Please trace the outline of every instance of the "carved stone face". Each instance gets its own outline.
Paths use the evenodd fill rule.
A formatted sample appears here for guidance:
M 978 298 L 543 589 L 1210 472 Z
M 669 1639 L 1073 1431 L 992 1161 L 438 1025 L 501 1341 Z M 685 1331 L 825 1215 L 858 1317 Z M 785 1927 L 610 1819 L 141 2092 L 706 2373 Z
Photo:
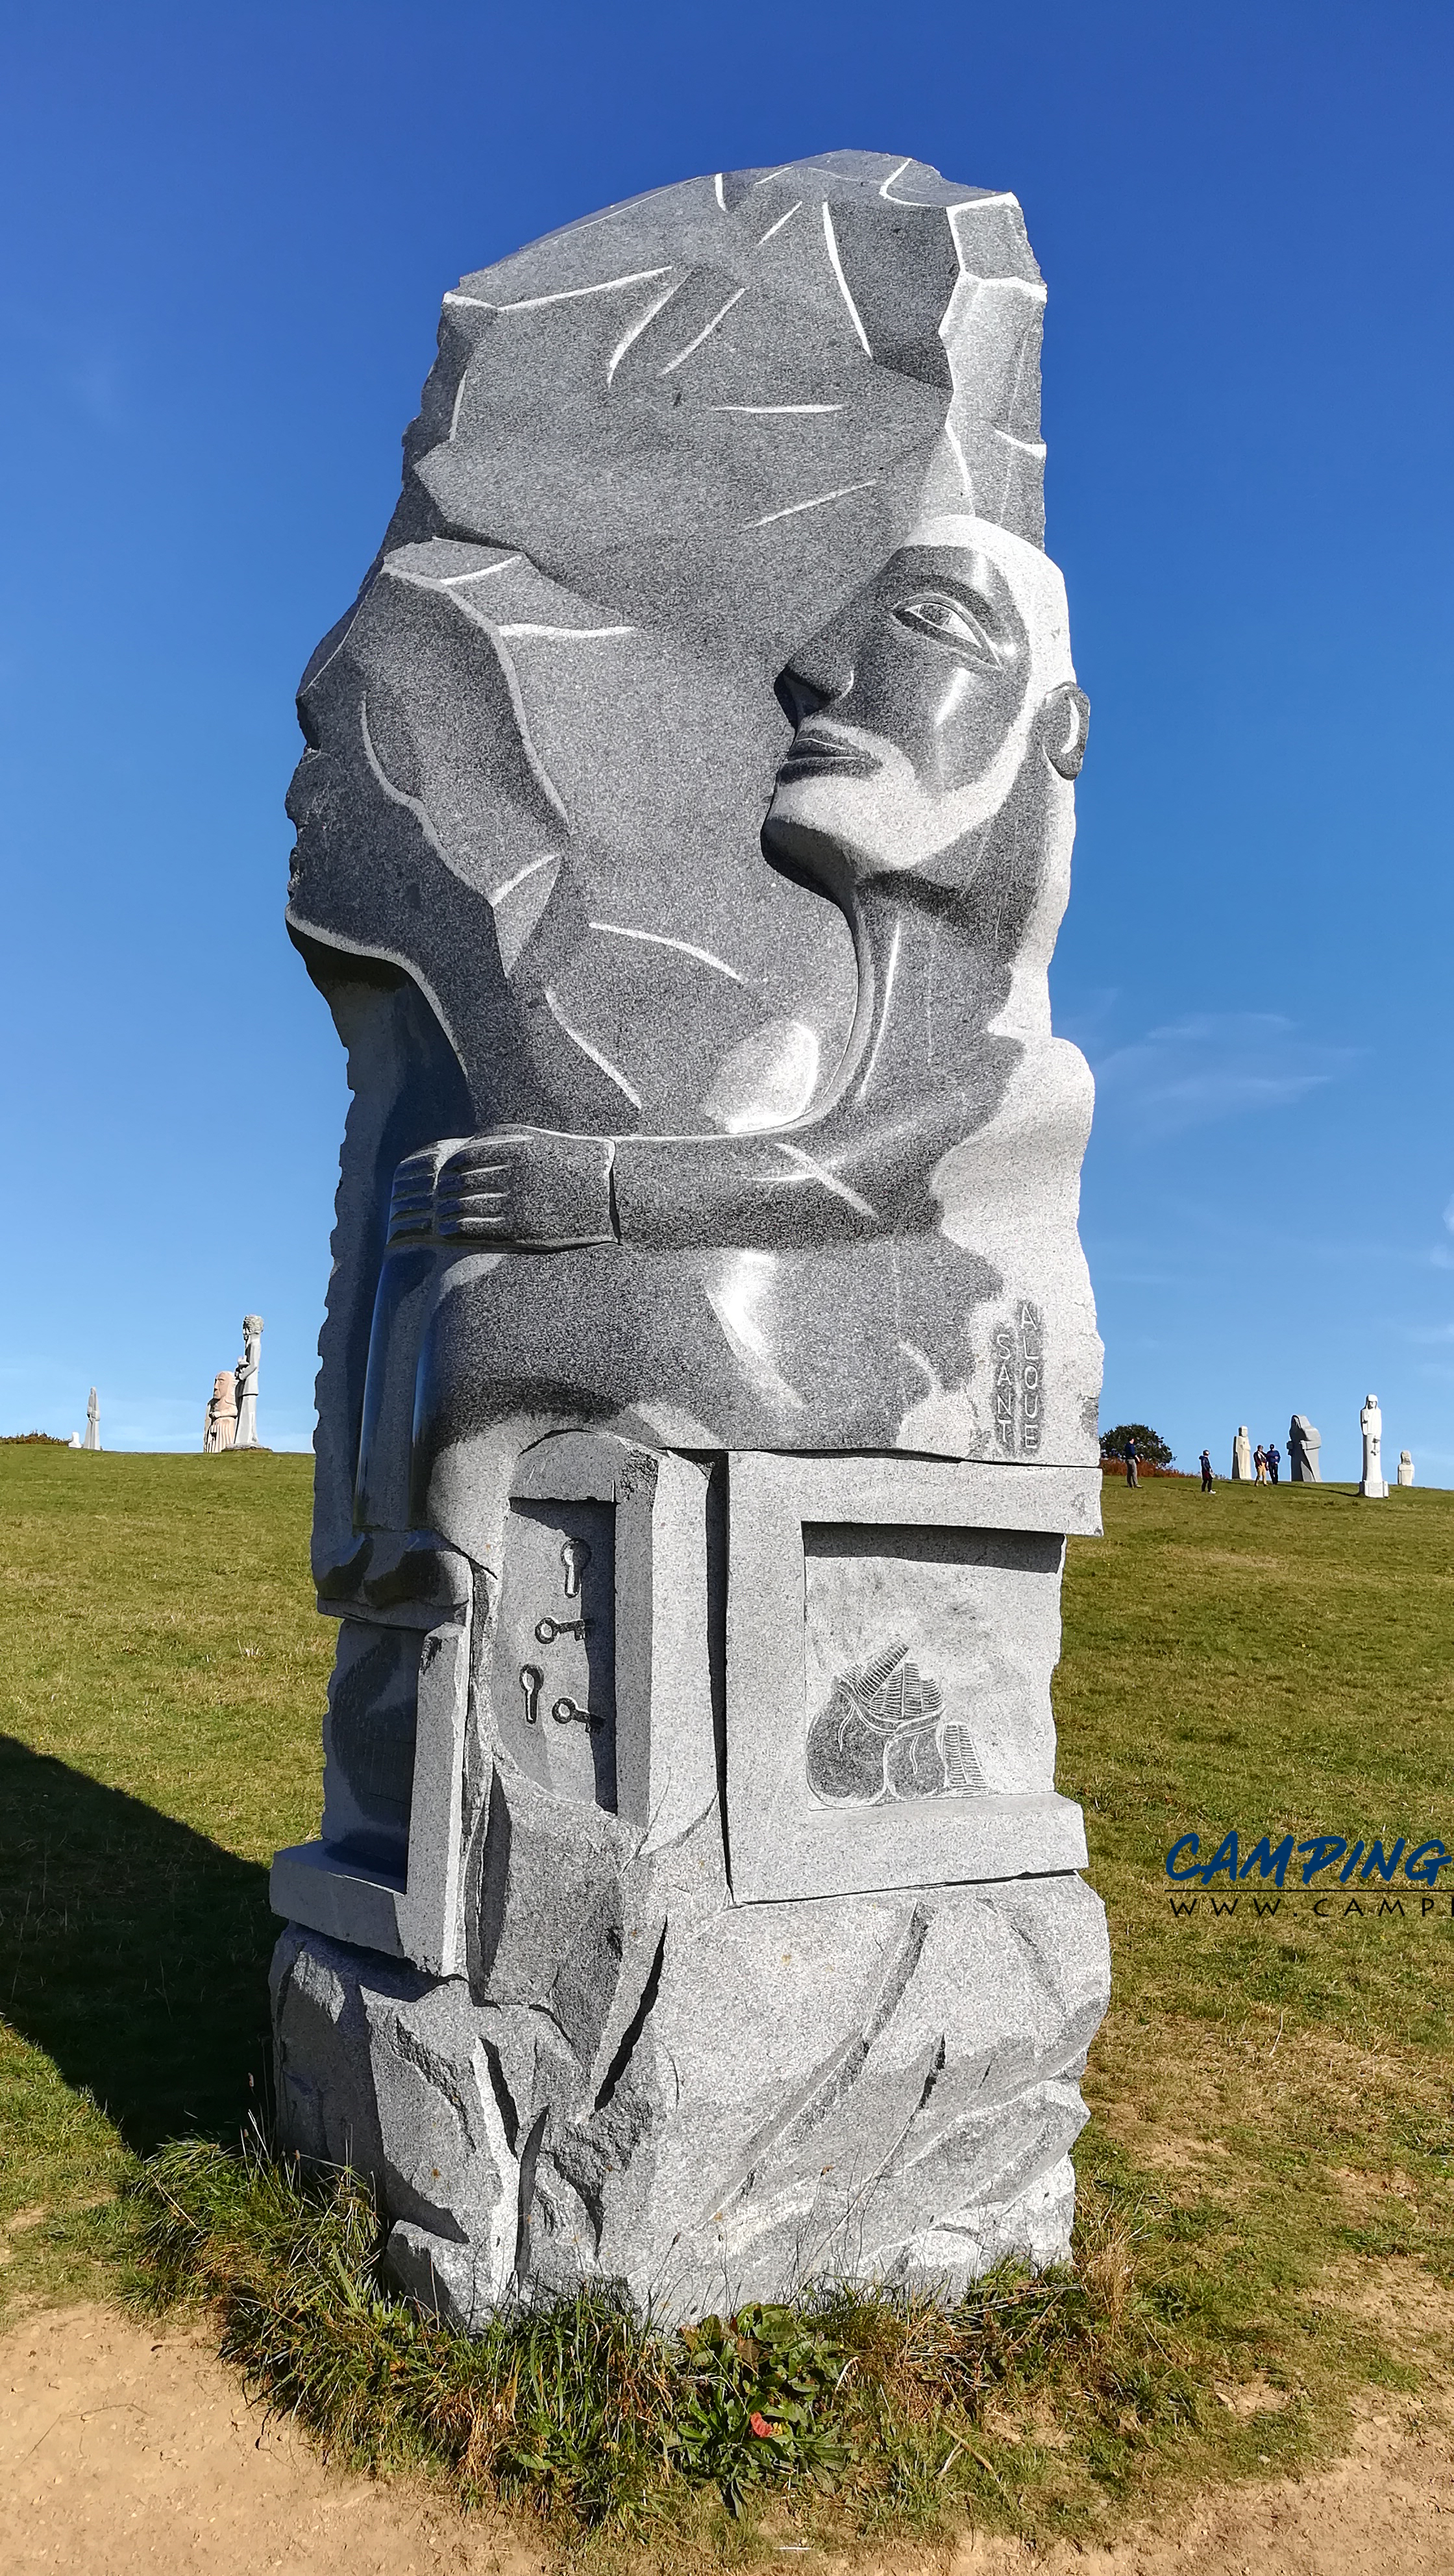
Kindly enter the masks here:
M 845 611 L 798 656 L 781 683 L 798 728 L 779 774 L 766 828 L 770 845 L 814 872 L 857 881 L 888 870 L 917 869 L 952 884 L 954 869 L 932 868 L 1001 806 L 1024 761 L 1037 713 L 1056 692 L 1069 699 L 1072 684 L 1060 577 L 1039 551 L 971 518 L 944 518 L 924 525 Z M 1061 758 L 1078 766 L 1080 708 L 1068 705 L 1057 743 Z

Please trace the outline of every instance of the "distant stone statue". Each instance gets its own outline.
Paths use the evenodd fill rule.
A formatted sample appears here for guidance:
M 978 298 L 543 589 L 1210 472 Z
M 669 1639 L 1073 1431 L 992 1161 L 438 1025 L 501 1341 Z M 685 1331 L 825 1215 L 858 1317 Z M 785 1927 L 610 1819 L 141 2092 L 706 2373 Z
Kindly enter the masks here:
M 1255 1475 L 1248 1425 L 1238 1427 L 1233 1446 L 1231 1476 L 1233 1481 L 1255 1481 Z
M 206 1409 L 203 1445 L 203 1454 L 214 1454 L 234 1447 L 237 1425 L 236 1379 L 233 1371 L 221 1371 L 215 1376 L 213 1392 Z
M 87 1428 L 81 1445 L 84 1449 L 99 1452 L 102 1447 L 99 1430 L 99 1404 L 97 1390 L 93 1385 L 89 1393 L 87 1409 Z
M 1411 1487 L 1414 1482 L 1414 1463 L 1410 1452 L 1406 1448 L 1400 1452 L 1397 1474 L 1397 1482 L 1400 1487 Z
M 236 1430 L 231 1446 L 242 1449 L 260 1446 L 257 1428 L 257 1387 L 261 1338 L 264 1328 L 263 1319 L 253 1313 L 243 1317 L 244 1351 L 235 1371 L 236 1408 Z
M 1387 1499 L 1388 1488 L 1381 1469 L 1381 1441 L 1382 1425 L 1381 1412 L 1375 1395 L 1370 1393 L 1359 1416 L 1363 1440 L 1363 1472 L 1359 1487 L 1360 1498 Z
M 80 1450 L 83 1446 L 81 1434 L 72 1432 L 68 1443 L 69 1449 Z
M 1321 1435 L 1305 1415 L 1293 1415 L 1288 1434 L 1291 1480 L 1298 1482 L 1321 1482 L 1320 1461 Z

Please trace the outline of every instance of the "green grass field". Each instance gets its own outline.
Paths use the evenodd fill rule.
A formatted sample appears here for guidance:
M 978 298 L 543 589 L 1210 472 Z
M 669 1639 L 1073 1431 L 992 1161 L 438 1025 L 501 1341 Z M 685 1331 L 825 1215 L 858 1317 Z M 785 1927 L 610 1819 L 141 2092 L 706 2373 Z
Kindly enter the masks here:
M 922 2455 L 962 2415 L 953 2469 L 862 2483 L 856 2528 L 899 2527 L 966 2496 L 979 2516 L 1025 2529 L 1100 2529 L 1191 2479 L 1307 2460 L 1338 2444 L 1359 2385 L 1411 2386 L 1448 2360 L 1454 2311 L 1454 1933 L 1450 1891 L 1324 1875 L 1311 1891 L 1242 1883 L 1235 1911 L 1172 1912 L 1162 1856 L 1175 1838 L 1296 1834 L 1454 1842 L 1449 1715 L 1454 1655 L 1454 1494 L 1412 1491 L 1370 1508 L 1341 1487 L 1259 1490 L 1164 1479 L 1106 1490 L 1106 1540 L 1071 1545 L 1058 1699 L 1061 1787 L 1085 1802 L 1093 1879 L 1110 1911 L 1116 1998 L 1088 2070 L 1092 2122 L 1077 2152 L 1083 2216 L 1079 2323 L 1032 2331 L 946 2413 L 923 2371 L 893 2380 L 886 2456 L 910 2419 Z M 0 1564 L 7 1715 L 0 1748 L 0 2311 L 133 2283 L 136 2227 L 116 2215 L 116 2189 L 164 2139 L 235 2139 L 251 2108 L 266 2109 L 266 1865 L 273 1847 L 317 1829 L 322 1705 L 333 1632 L 315 1616 L 306 1572 L 310 1461 L 287 1457 L 149 1459 L 0 1446 Z M 355 2457 L 461 2459 L 443 2435 L 371 2430 L 367 2405 L 347 2429 Z M 405 2340 L 432 2386 L 482 2367 L 379 2306 L 377 2334 Z M 208 2277 L 208 2236 L 195 2223 L 187 2263 Z

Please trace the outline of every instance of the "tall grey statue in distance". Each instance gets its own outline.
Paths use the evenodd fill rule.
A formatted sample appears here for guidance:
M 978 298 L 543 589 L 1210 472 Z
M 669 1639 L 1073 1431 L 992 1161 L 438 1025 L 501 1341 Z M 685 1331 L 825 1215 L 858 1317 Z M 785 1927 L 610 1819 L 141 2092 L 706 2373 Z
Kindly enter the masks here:
M 1387 1499 L 1389 1489 L 1381 1467 L 1382 1416 L 1376 1396 L 1370 1392 L 1360 1413 L 1360 1423 L 1363 1445 L 1363 1471 L 1358 1490 L 1360 1497 L 1367 1499 Z
M 86 1430 L 80 1445 L 86 1450 L 95 1452 L 100 1450 L 102 1446 L 99 1427 L 99 1405 L 97 1389 L 93 1385 L 88 1395 Z
M 1305 1415 L 1294 1415 L 1291 1420 L 1288 1436 L 1291 1481 L 1296 1482 L 1321 1482 L 1320 1461 L 1321 1435 Z
M 1252 1447 L 1248 1426 L 1240 1425 L 1235 1433 L 1232 1455 L 1231 1479 L 1235 1481 L 1255 1481 Z
M 1076 1216 L 1092 1084 L 1080 1054 L 1051 1034 L 1046 970 L 1065 903 L 1087 708 L 1072 666 L 1063 583 L 1044 550 L 1038 368 L 1044 292 L 1016 201 L 889 155 L 836 153 L 672 185 L 540 240 L 448 293 L 396 512 L 360 593 L 304 673 L 288 929 L 348 1048 L 350 1090 L 318 1393 L 314 1569 L 321 1610 L 337 1621 L 320 1838 L 276 1856 L 274 2001 L 282 2133 L 295 2148 L 373 2176 L 396 2279 L 467 2328 L 510 2299 L 610 2277 L 661 2314 L 691 2315 L 829 2271 L 954 2291 L 1008 2253 L 1052 2261 L 1068 2248 L 1083 2057 L 1108 2001 L 1109 1951 L 1077 1806 L 1055 1792 L 1051 1695 L 1065 1538 L 1099 1528 L 1099 1342 Z
M 264 1328 L 263 1318 L 249 1313 L 243 1317 L 244 1352 L 237 1365 L 235 1374 L 236 1427 L 231 1446 L 238 1449 L 258 1448 L 257 1397 L 261 1338 Z

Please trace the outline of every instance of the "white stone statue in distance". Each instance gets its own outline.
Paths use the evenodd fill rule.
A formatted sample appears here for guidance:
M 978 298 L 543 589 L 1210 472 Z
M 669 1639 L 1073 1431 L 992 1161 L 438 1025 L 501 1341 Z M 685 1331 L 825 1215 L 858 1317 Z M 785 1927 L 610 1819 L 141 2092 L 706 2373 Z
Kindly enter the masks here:
M 1387 1499 L 1388 1488 L 1381 1469 L 1381 1441 L 1382 1425 L 1381 1412 L 1375 1395 L 1370 1392 L 1360 1415 L 1363 1444 L 1363 1472 L 1359 1487 L 1360 1498 Z
M 243 1317 L 244 1352 L 235 1374 L 237 1411 L 237 1428 L 231 1445 L 239 1449 L 259 1446 L 257 1423 L 257 1387 L 259 1368 L 260 1342 L 264 1326 L 262 1317 L 249 1313 Z

